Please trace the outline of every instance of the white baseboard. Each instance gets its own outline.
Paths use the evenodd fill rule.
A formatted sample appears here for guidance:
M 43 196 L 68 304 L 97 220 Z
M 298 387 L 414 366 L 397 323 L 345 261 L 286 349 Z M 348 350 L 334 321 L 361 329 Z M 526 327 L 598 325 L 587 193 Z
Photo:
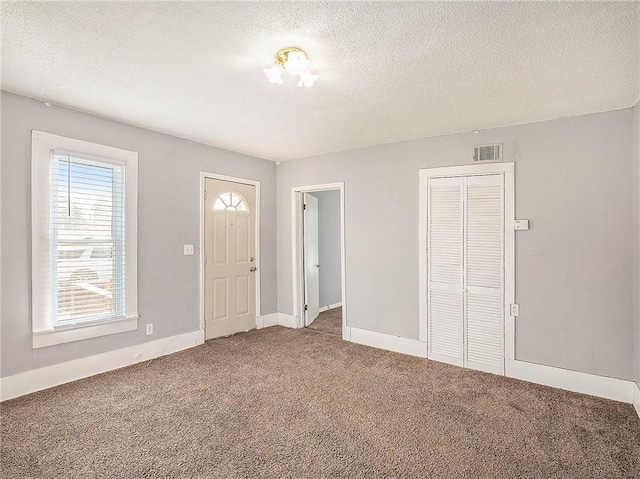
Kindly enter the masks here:
M 342 330 L 342 339 L 348 341 L 352 340 L 351 339 L 351 328 L 343 323 Z
M 259 329 L 278 325 L 278 313 L 272 313 L 262 316 L 258 316 L 256 323 L 256 328 Z
M 283 313 L 277 313 L 277 324 L 281 326 L 292 328 L 298 328 L 297 323 L 294 316 L 289 314 Z
M 633 404 L 638 415 L 640 418 L 640 387 L 638 384 L 634 384 L 634 395 Z
M 427 356 L 427 344 L 419 340 L 404 338 L 387 334 L 351 327 L 349 329 L 349 341 L 361 344 L 400 353 L 426 358 Z
M 133 346 L 49 366 L 6 377 L 0 378 L 0 400 L 6 400 L 105 372 L 191 348 L 204 343 L 204 329 L 152 341 Z
M 515 360 L 506 360 L 506 376 L 526 381 L 575 392 L 581 393 L 632 404 L 634 400 L 634 391 L 637 387 L 634 382 L 553 367 Z
M 326 306 L 323 306 L 319 308 L 319 312 L 323 312 L 328 310 L 337 308 L 342 306 L 342 303 L 340 302 L 338 303 L 330 304 Z

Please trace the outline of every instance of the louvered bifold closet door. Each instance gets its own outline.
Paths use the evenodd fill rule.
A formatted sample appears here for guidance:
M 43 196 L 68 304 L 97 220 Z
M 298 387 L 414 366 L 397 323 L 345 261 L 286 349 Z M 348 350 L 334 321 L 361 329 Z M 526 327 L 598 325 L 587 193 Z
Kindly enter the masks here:
M 427 259 L 428 287 L 427 307 L 428 315 L 428 340 L 429 358 L 461 366 L 464 362 L 463 353 L 463 201 L 463 178 L 434 178 L 429 180 L 428 195 L 428 255 Z
M 470 368 L 477 369 L 498 374 L 504 374 L 504 303 L 504 198 L 503 175 L 494 175 L 467 177 L 465 191 L 466 200 L 464 233 L 465 253 L 465 365 Z

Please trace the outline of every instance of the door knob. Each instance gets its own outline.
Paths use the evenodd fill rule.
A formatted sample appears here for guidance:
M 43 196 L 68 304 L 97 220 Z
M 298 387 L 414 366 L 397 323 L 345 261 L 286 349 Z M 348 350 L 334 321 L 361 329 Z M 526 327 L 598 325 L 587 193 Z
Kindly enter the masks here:
M 252 267 L 251 267 L 249 271 L 251 272 L 255 272 L 257 269 L 258 268 L 254 266 Z

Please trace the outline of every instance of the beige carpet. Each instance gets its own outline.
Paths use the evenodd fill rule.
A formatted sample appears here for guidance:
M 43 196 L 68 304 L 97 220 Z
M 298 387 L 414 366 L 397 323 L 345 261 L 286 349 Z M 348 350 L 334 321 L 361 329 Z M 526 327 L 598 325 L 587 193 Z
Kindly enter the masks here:
M 319 315 L 308 328 L 312 329 L 342 336 L 342 307 L 330 309 L 319 314 Z
M 213 341 L 194 349 L 2 403 L 2 478 L 474 478 L 640 478 L 640 422 L 631 405 L 575 394 L 345 342 L 335 335 L 274 327 Z

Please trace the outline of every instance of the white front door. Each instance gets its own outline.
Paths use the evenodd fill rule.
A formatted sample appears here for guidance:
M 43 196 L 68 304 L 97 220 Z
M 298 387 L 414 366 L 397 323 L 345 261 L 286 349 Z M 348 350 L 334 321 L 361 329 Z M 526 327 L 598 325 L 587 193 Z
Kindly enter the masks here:
M 504 174 L 431 178 L 428 183 L 427 275 L 428 279 L 427 306 L 429 358 L 499 374 L 504 374 L 505 261 L 504 234 Z
M 255 227 L 256 195 L 255 186 L 220 180 L 206 179 L 205 190 L 205 336 L 208 339 L 229 335 L 256 327 L 256 312 Z
M 319 262 L 318 241 L 318 202 L 317 198 L 305 192 L 304 197 L 304 228 L 303 232 L 304 242 L 304 274 L 305 296 L 305 326 L 309 326 L 316 319 L 319 314 L 319 270 L 320 266 Z

